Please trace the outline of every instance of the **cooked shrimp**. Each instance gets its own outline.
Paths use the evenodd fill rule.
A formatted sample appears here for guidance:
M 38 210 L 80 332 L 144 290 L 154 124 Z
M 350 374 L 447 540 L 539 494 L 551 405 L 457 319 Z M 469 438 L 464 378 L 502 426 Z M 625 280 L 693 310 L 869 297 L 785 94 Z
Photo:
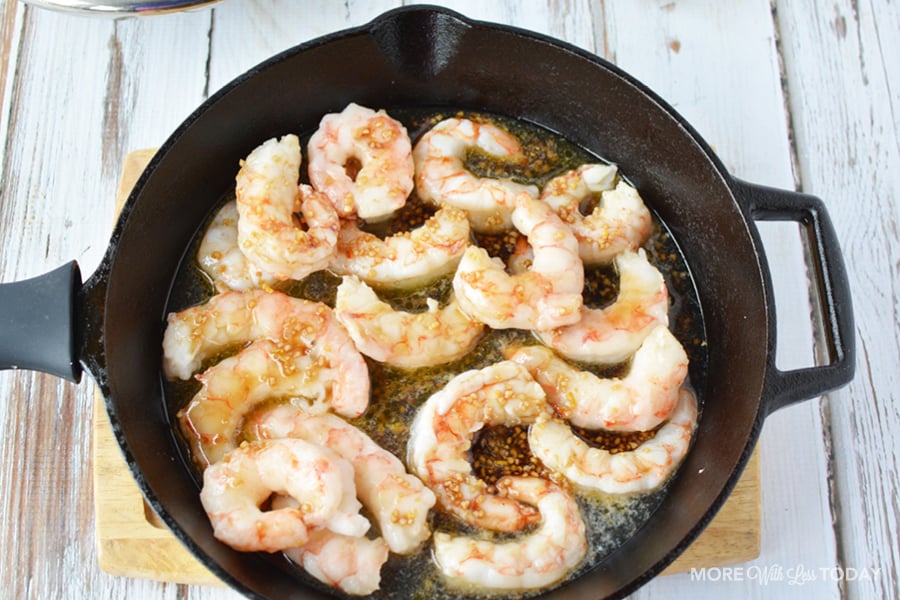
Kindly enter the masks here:
M 327 529 L 319 529 L 311 532 L 308 540 L 300 547 L 284 549 L 284 554 L 317 580 L 352 595 L 366 595 L 380 589 L 381 569 L 389 555 L 389 549 L 383 538 L 370 539 L 366 537 L 339 534 Z M 288 496 L 276 495 L 270 503 L 273 510 L 299 507 L 297 500 Z
M 528 589 L 544 587 L 559 581 L 577 567 L 587 554 L 586 528 L 575 500 L 570 493 L 550 481 L 538 478 L 507 477 L 498 481 L 498 487 L 505 489 L 510 497 L 536 506 L 540 512 L 541 522 L 536 530 L 517 539 L 504 542 L 495 542 L 437 532 L 434 536 L 434 554 L 437 565 L 443 574 L 453 580 L 488 589 Z
M 205 359 L 232 347 L 263 338 L 274 342 L 287 353 L 308 348 L 313 357 L 323 357 L 335 372 L 331 403 L 338 413 L 350 417 L 359 416 L 368 407 L 369 391 L 368 370 L 364 360 L 329 307 L 321 303 L 294 298 L 278 292 L 246 291 L 218 294 L 205 303 L 168 316 L 163 342 L 163 369 L 168 378 L 189 379 Z
M 547 468 L 559 472 L 572 482 L 586 488 L 612 494 L 650 491 L 658 487 L 668 479 L 686 455 L 697 420 L 697 405 L 693 392 L 683 388 L 679 393 L 679 400 L 667 423 L 657 430 L 654 437 L 644 442 L 634 450 L 612 453 L 600 448 L 592 447 L 577 437 L 568 425 L 557 420 L 549 420 L 534 424 L 529 431 L 529 444 L 533 454 L 541 460 Z
M 236 354 L 221 361 L 197 376 L 201 388 L 177 415 L 184 436 L 191 446 L 193 458 L 203 465 L 216 462 L 237 445 L 238 435 L 243 419 L 256 406 L 265 400 L 286 398 L 315 412 L 323 412 L 329 409 L 336 375 L 323 357 L 313 357 L 305 346 L 286 347 L 270 340 L 258 340 Z
M 327 406 L 348 417 L 359 416 L 368 407 L 369 381 L 366 363 L 343 328 L 326 305 L 257 290 L 245 292 L 229 292 L 215 296 L 206 303 L 169 316 L 163 342 L 163 366 L 167 377 L 188 379 L 204 360 L 234 346 L 253 341 L 249 346 L 198 375 L 202 387 L 178 416 L 199 461 L 214 462 L 234 446 L 239 422 L 255 404 L 272 397 L 298 398 L 316 407 Z
M 233 290 L 241 291 L 249 289 L 270 287 L 278 281 L 277 277 L 264 271 L 249 261 L 239 247 L 237 227 L 238 217 L 236 201 L 230 201 L 223 205 L 217 212 L 205 231 L 197 253 L 197 260 L 200 267 L 210 277 L 218 292 Z
M 287 135 L 278 140 L 270 139 L 252 151 L 243 162 L 236 178 L 236 198 L 238 213 L 238 240 L 240 249 L 254 265 L 282 279 L 302 279 L 313 272 L 323 269 L 330 263 L 335 251 L 339 226 L 338 215 L 325 197 L 308 186 L 298 184 L 301 156 L 298 138 L 294 135 Z M 294 213 L 300 211 L 308 227 L 304 230 L 294 224 Z
M 558 415 L 580 427 L 621 431 L 646 431 L 654 428 L 667 419 L 675 406 L 680 388 L 687 374 L 688 358 L 682 346 L 666 326 L 659 325 L 650 333 L 634 356 L 626 376 L 606 379 L 574 367 L 554 354 L 551 350 L 541 346 L 527 346 L 509 353 L 510 359 L 526 367 L 543 389 Z
M 579 252 L 585 264 L 607 263 L 624 250 L 635 250 L 648 238 L 651 227 L 651 216 L 635 188 L 620 180 L 616 186 L 612 187 L 617 171 L 616 167 L 602 164 L 588 164 L 553 179 L 543 189 L 541 199 L 553 208 L 565 222 L 571 226 L 579 244 Z M 594 193 L 601 193 L 600 204 L 588 215 L 583 215 L 578 206 Z
M 408 554 L 417 548 L 431 535 L 426 516 L 435 502 L 435 495 L 416 477 L 408 473 L 399 459 L 379 446 L 366 433 L 331 414 L 313 415 L 289 405 L 283 405 L 252 417 L 250 427 L 253 433 L 260 438 L 298 438 L 327 447 L 352 464 L 356 488 L 360 499 L 373 516 L 390 549 L 399 554 Z
M 323 117 L 317 130 L 308 143 L 309 177 L 314 187 L 326 195 L 340 216 L 345 218 L 356 215 L 363 219 L 375 221 L 389 217 L 393 212 L 404 205 L 413 187 L 414 164 L 411 154 L 411 144 L 406 128 L 383 110 L 377 111 L 351 103 L 340 113 L 327 114 Z
M 619 292 L 615 303 L 601 309 L 581 308 L 581 319 L 577 322 L 557 329 L 535 332 L 542 341 L 567 358 L 588 362 L 611 364 L 625 361 L 636 351 L 654 328 L 659 325 L 668 326 L 668 291 L 662 275 L 647 259 L 643 248 L 635 252 L 625 251 L 614 258 L 619 276 Z
M 338 287 L 334 312 L 337 318 L 345 327 L 361 353 L 374 359 L 401 368 L 410 369 L 441 364 L 460 358 L 470 350 L 483 332 L 484 326 L 481 322 L 470 319 L 460 309 L 454 298 L 441 309 L 436 301 L 428 299 L 428 311 L 418 312 L 395 311 L 389 304 L 380 300 L 374 291 L 366 284 L 351 276 L 345 277 Z
M 471 246 L 466 250 L 454 276 L 453 285 L 456 296 L 464 312 L 494 328 L 550 329 L 574 323 L 580 318 L 584 280 L 583 264 L 578 255 L 577 242 L 569 229 L 546 204 L 522 194 L 518 199 L 512 217 L 515 227 L 526 236 L 533 252 L 530 270 L 513 275 L 507 273 L 501 260 L 490 257 L 483 248 Z
M 427 283 L 454 271 L 469 241 L 469 223 L 464 212 L 450 207 L 445 207 L 437 212 L 420 227 L 382 239 L 372 234 L 360 230 L 355 221 L 343 221 L 339 234 L 336 255 L 329 269 L 341 275 L 354 275 L 372 285 L 395 287 L 411 287 Z
M 549 417 L 550 411 L 540 387 L 520 364 L 504 361 L 479 370 L 471 370 L 456 376 L 441 390 L 430 397 L 419 410 L 410 429 L 408 444 L 408 464 L 436 494 L 443 508 L 469 524 L 497 531 L 516 531 L 537 520 L 538 514 L 531 506 L 492 491 L 485 481 L 477 478 L 467 457 L 475 433 L 486 425 L 509 424 L 527 424 Z
M 215 537 L 238 550 L 275 552 L 305 544 L 312 528 L 326 528 L 337 533 L 356 536 L 363 535 L 369 528 L 369 522 L 359 514 L 360 505 L 356 498 L 351 465 L 332 452 L 301 440 L 286 439 L 262 441 L 246 444 L 230 452 L 220 461 L 205 470 L 200 498 L 213 526 Z M 260 508 L 273 493 L 290 496 L 298 501 L 298 507 L 265 511 Z
M 465 158 L 468 151 L 476 148 L 497 158 L 514 164 L 524 162 L 525 157 L 518 139 L 506 131 L 490 123 L 479 123 L 467 119 L 451 118 L 440 122 L 422 136 L 413 149 L 416 173 L 416 191 L 424 201 L 437 205 L 448 204 L 466 211 L 476 232 L 498 232 L 509 228 L 516 197 L 523 193 L 536 198 L 539 192 L 535 186 L 520 184 L 508 179 L 477 177 L 465 167 Z
M 382 538 L 371 539 L 337 534 L 327 530 L 320 530 L 312 533 L 308 541 L 300 547 L 285 550 L 285 555 L 318 580 L 351 595 L 368 595 L 380 589 L 381 569 L 389 555 L 389 549 Z

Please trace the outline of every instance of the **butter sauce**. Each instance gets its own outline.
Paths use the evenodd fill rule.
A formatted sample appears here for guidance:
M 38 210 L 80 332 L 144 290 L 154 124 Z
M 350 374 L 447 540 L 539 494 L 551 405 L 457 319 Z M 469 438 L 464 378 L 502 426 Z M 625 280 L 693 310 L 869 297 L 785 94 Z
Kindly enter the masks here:
M 449 364 L 409 371 L 393 368 L 368 359 L 372 393 L 368 411 L 352 423 L 368 433 L 379 445 L 404 460 L 409 427 L 420 404 L 460 372 L 502 361 L 504 347 L 539 343 L 529 331 L 499 330 L 486 333 L 468 356 Z M 598 157 L 537 126 L 504 117 L 474 113 L 401 109 L 388 112 L 405 125 L 414 141 L 437 121 L 453 116 L 493 121 L 519 137 L 529 159 L 526 167 L 498 163 L 473 151 L 467 158 L 467 166 L 478 175 L 509 178 L 541 186 L 554 176 L 588 162 L 603 162 Z M 694 285 L 679 248 L 666 227 L 654 214 L 653 231 L 645 245 L 650 261 L 662 272 L 670 294 L 670 326 L 690 358 L 690 379 L 701 400 L 707 362 L 704 325 Z M 647 494 L 614 496 L 576 491 L 576 497 L 587 525 L 589 552 L 583 563 L 568 579 L 575 578 L 594 567 L 646 523 L 666 495 L 666 486 Z M 435 568 L 428 543 L 419 553 L 406 557 L 392 555 L 382 570 L 382 589 L 370 597 L 438 600 L 458 597 L 460 593 L 477 596 L 485 592 L 451 586 Z M 529 452 L 525 427 L 491 427 L 477 434 L 471 455 L 476 474 L 490 482 L 505 474 L 533 474 L 551 476 Z M 208 300 L 215 288 L 195 263 L 196 248 L 203 233 L 202 227 L 178 270 L 169 300 L 168 311 L 176 311 Z M 452 290 L 448 276 L 417 290 L 378 290 L 382 298 L 400 310 L 423 310 L 428 297 L 445 303 Z M 301 281 L 278 284 L 278 291 L 332 305 L 340 278 L 327 272 L 318 272 Z M 592 307 L 602 307 L 614 301 L 619 286 L 613 267 L 594 267 L 586 270 L 585 303 Z M 407 206 L 393 219 L 367 228 L 382 237 L 419 225 L 434 211 L 417 200 L 414 191 Z M 198 389 L 197 382 L 165 382 L 165 396 L 170 420 L 185 452 L 186 464 L 193 464 L 175 416 Z M 576 431 L 583 439 L 613 452 L 631 449 L 653 433 L 620 434 Z M 432 527 L 437 530 L 501 539 L 501 534 L 473 530 L 434 508 L 431 515 Z M 475 237 L 477 242 L 505 260 L 515 247 L 517 233 Z M 624 372 L 628 364 L 610 367 L 580 366 L 607 378 Z M 308 576 L 298 567 L 290 566 L 307 585 L 332 593 L 338 593 Z M 526 597 L 543 593 L 547 589 L 507 594 L 490 593 L 490 597 Z M 223 195 L 222 203 L 234 198 L 232 189 Z M 287 560 L 273 555 L 272 560 Z

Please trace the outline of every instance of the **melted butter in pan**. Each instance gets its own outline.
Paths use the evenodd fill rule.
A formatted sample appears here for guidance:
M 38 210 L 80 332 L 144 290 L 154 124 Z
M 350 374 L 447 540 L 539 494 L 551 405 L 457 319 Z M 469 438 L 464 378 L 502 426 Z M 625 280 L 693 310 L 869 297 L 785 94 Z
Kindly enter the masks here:
M 377 443 L 405 461 L 408 430 L 419 406 L 457 374 L 503 360 L 504 347 L 538 343 L 531 333 L 514 329 L 487 332 L 468 356 L 449 364 L 409 371 L 393 368 L 368 359 L 372 393 L 369 409 L 352 423 L 367 432 Z M 691 277 L 678 247 L 663 223 L 654 215 L 653 233 L 644 246 L 652 263 L 662 272 L 670 294 L 670 326 L 690 357 L 690 380 L 696 390 L 702 390 L 706 366 L 706 347 L 702 317 Z M 556 135 L 520 121 L 492 116 L 492 120 L 519 136 L 529 160 L 526 167 L 493 161 L 487 156 L 472 151 L 467 158 L 468 168 L 481 176 L 506 177 L 540 186 L 556 175 L 585 163 L 603 161 Z M 589 554 L 570 579 L 592 568 L 627 539 L 648 520 L 666 494 L 665 486 L 648 494 L 613 496 L 575 491 L 588 529 Z M 504 475 L 545 475 L 565 485 L 561 478 L 549 473 L 529 452 L 526 427 L 487 427 L 475 436 L 470 456 L 476 474 L 491 484 Z M 392 555 L 382 570 L 382 589 L 374 594 L 374 598 L 438 600 L 458 597 L 461 592 L 477 596 L 480 592 L 449 587 L 434 566 L 428 543 L 419 553 L 406 557 Z M 170 294 L 169 311 L 175 311 L 203 302 L 214 293 L 212 286 L 193 259 L 203 231 L 202 227 L 193 246 L 186 254 Z M 448 276 L 416 290 L 378 290 L 382 298 L 399 310 L 424 310 L 428 297 L 445 303 L 453 290 Z M 585 303 L 597 309 L 615 301 L 619 281 L 613 267 L 597 267 L 586 270 Z M 299 282 L 279 284 L 279 291 L 332 305 L 340 278 L 321 271 Z M 435 211 L 421 202 L 414 195 L 394 219 L 367 228 L 382 237 L 419 226 Z M 458 115 L 485 121 L 489 116 L 460 112 L 391 110 L 391 115 L 404 122 L 414 140 L 441 119 Z M 575 429 L 579 436 L 590 444 L 615 452 L 630 450 L 652 436 L 653 432 L 623 434 Z M 177 437 L 176 412 L 188 403 L 198 386 L 194 381 L 165 383 L 167 409 Z M 495 235 L 479 235 L 475 241 L 505 261 L 518 241 L 518 232 Z M 476 531 L 435 509 L 431 517 L 433 529 L 485 537 L 504 538 L 488 532 Z M 627 364 L 610 367 L 580 366 L 607 378 L 625 373 Z M 296 568 L 297 576 L 318 589 L 328 589 Z M 512 592 L 508 597 L 523 597 L 548 591 L 541 590 L 530 593 Z M 233 190 L 223 196 L 223 203 L 233 197 Z M 187 457 L 189 444 L 182 444 Z M 505 597 L 492 592 L 490 598 Z

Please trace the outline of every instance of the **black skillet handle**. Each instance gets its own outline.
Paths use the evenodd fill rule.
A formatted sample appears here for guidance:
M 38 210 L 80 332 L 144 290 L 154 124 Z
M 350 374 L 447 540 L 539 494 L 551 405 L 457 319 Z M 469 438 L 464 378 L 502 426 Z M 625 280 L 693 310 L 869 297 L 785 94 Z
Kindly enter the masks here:
M 42 371 L 76 382 L 80 380 L 82 368 L 76 357 L 75 297 L 82 284 L 79 266 L 73 261 L 50 272 L 31 279 L 0 285 L 0 369 L 24 369 Z
M 822 200 L 814 196 L 757 185 L 734 179 L 738 198 L 745 204 L 754 220 L 763 221 L 793 221 L 800 224 L 806 236 L 812 262 L 810 266 L 812 280 L 818 297 L 829 360 L 828 364 L 786 371 L 778 370 L 775 365 L 774 344 L 770 343 L 771 351 L 767 371 L 765 401 L 767 414 L 796 402 L 814 397 L 843 386 L 852 380 L 855 369 L 855 342 L 853 310 L 849 282 L 838 240 L 833 225 Z

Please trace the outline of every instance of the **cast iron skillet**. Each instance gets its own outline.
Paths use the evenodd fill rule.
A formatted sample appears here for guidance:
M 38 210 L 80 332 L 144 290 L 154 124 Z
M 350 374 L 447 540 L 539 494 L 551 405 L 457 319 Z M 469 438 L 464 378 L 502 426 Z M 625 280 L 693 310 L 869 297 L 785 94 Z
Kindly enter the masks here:
M 240 592 L 260 598 L 321 597 L 321 593 L 303 587 L 269 560 L 236 552 L 214 540 L 194 482 L 184 465 L 164 407 L 160 374 L 163 318 L 173 276 L 193 235 L 234 178 L 237 161 L 264 139 L 287 132 L 312 130 L 323 114 L 340 110 L 351 101 L 374 107 L 447 106 L 517 116 L 558 132 L 592 152 L 618 164 L 673 233 L 694 278 L 707 331 L 709 351 L 708 378 L 699 393 L 705 404 L 693 447 L 661 505 L 644 527 L 585 576 L 552 593 L 557 598 L 618 597 L 632 592 L 665 568 L 700 532 L 723 503 L 743 469 L 767 415 L 779 408 L 842 386 L 854 376 L 854 348 L 851 298 L 837 237 L 819 198 L 755 186 L 730 177 L 709 147 L 672 108 L 637 81 L 600 58 L 553 39 L 517 29 L 472 21 L 445 9 L 410 6 L 389 12 L 368 24 L 297 46 L 255 67 L 209 99 L 176 130 L 147 167 L 123 209 L 103 263 L 83 286 L 75 262 L 37 279 L 5 285 L 0 290 L 4 332 L 0 366 L 43 370 L 78 382 L 83 367 L 92 374 L 104 395 L 112 426 L 128 464 L 147 499 L 172 531 L 210 570 Z M 784 372 L 775 368 L 775 318 L 770 277 L 754 220 L 785 220 L 799 223 L 809 243 L 830 360 L 827 365 Z

